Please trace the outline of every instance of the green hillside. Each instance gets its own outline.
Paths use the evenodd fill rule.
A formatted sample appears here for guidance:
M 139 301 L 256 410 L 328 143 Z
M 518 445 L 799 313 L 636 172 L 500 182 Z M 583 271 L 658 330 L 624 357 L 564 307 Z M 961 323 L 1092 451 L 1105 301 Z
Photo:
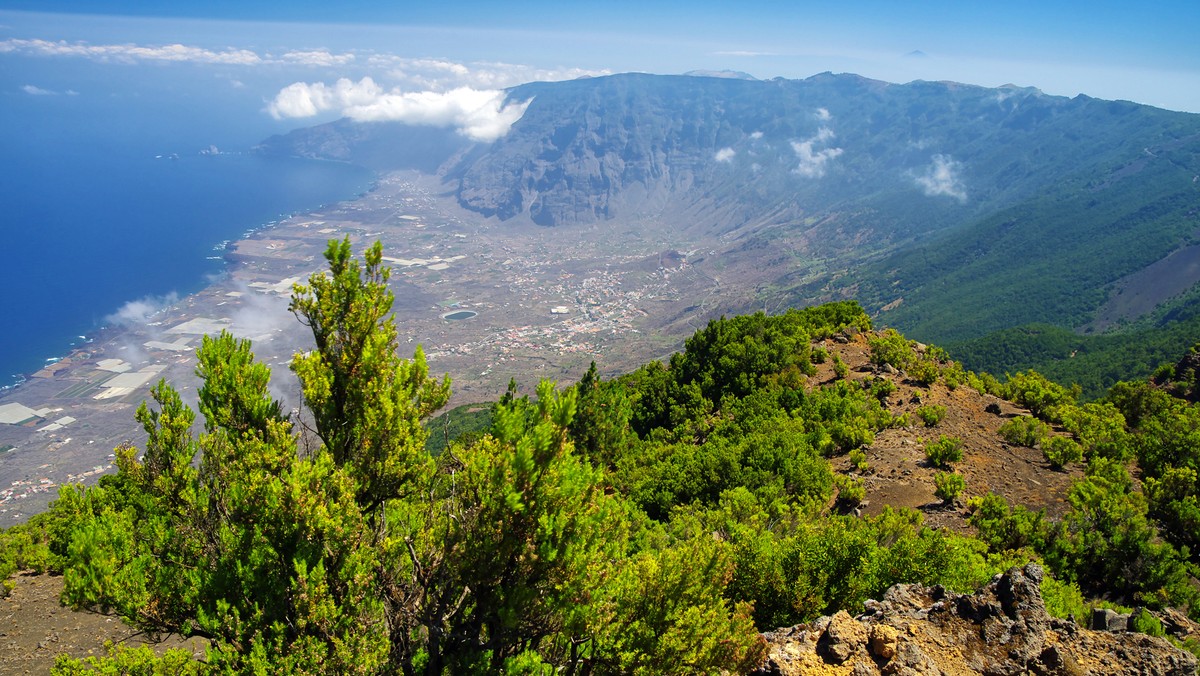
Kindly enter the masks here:
M 897 582 L 920 582 L 969 591 L 1014 564 L 1041 559 L 1055 575 L 1042 588 L 1052 613 L 1083 615 L 1091 598 L 1200 613 L 1196 585 L 1200 530 L 1196 506 L 1200 408 L 1170 392 L 1192 393 L 1195 373 L 1181 369 L 1175 390 L 1137 383 L 1120 385 L 1105 402 L 1080 405 L 1071 391 L 1032 373 L 1015 374 L 1006 385 L 966 372 L 940 350 L 919 345 L 892 331 L 873 332 L 867 314 L 854 302 L 715 320 L 688 340 L 683 353 L 607 382 L 589 371 L 577 385 L 560 390 L 544 381 L 533 399 L 512 390 L 491 409 L 490 431 L 429 455 L 422 423 L 447 400 L 449 384 L 429 376 L 421 353 L 400 360 L 379 247 L 356 262 L 346 241 L 328 247 L 332 276 L 314 275 L 291 304 L 314 328 L 315 350 L 294 360 L 319 444 L 301 454 L 295 430 L 268 393 L 269 370 L 255 362 L 248 341 L 207 337 L 199 353 L 203 433 L 192 435 L 194 414 L 165 382 L 137 415 L 150 437 L 145 449 L 118 449 L 119 472 L 92 488 L 66 487 L 50 512 L 0 534 L 3 573 L 30 567 L 63 573 L 65 602 L 76 608 L 110 609 L 141 630 L 207 637 L 207 658 L 119 649 L 106 658 L 60 659 L 61 674 L 89 664 L 118 672 L 544 673 L 547 669 L 609 673 L 744 672 L 763 660 L 761 632 L 861 605 Z M 1040 446 L 1052 473 L 1075 472 L 1060 517 L 1033 511 L 991 493 L 971 498 L 969 525 L 955 531 L 923 524 L 940 509 L 883 509 L 874 516 L 855 516 L 870 469 L 865 452 L 891 431 L 924 435 L 925 466 L 944 505 L 959 499 L 979 448 Z M 1001 395 L 1015 411 L 990 441 L 959 411 L 923 403 L 936 399 L 982 408 L 989 395 Z

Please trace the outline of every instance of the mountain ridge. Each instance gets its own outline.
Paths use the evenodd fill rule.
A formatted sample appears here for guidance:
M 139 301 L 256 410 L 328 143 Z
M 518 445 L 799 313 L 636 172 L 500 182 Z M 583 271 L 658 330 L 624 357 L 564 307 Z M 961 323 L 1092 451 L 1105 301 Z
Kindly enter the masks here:
M 1114 306 L 1116 294 L 1143 270 L 1164 288 L 1189 290 L 1196 281 L 1164 261 L 1193 245 L 1200 230 L 1200 116 L 1126 102 L 1048 95 L 1033 87 L 985 87 L 949 82 L 890 83 L 850 74 L 821 73 L 802 80 L 749 80 L 631 73 L 563 82 L 528 83 L 508 90 L 508 101 L 530 104 L 505 136 L 490 144 L 473 144 L 449 130 L 338 122 L 266 141 L 263 151 L 312 156 L 331 148 L 338 158 L 381 168 L 400 166 L 435 173 L 457 205 L 503 223 L 519 221 L 546 226 L 626 229 L 631 232 L 661 232 L 679 241 L 675 248 L 708 248 L 729 269 L 746 271 L 758 289 L 736 311 L 857 297 L 877 318 L 922 339 L 951 345 L 1039 321 L 1082 333 L 1137 319 L 1174 300 L 1159 294 L 1138 304 Z

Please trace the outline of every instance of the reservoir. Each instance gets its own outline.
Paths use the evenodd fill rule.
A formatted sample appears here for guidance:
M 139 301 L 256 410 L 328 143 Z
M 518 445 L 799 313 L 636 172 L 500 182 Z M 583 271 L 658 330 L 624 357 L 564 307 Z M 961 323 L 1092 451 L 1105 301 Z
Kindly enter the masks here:
M 474 317 L 478 314 L 474 311 L 464 310 L 461 310 L 443 315 L 442 318 L 447 320 L 454 321 L 469 319 Z

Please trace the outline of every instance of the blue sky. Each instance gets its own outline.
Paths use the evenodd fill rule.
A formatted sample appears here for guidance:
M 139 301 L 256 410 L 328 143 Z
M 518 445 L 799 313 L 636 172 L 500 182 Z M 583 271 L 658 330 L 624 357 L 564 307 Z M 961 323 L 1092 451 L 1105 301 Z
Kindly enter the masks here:
M 982 3 L 937 1 L 795 2 L 571 2 L 565 1 L 428 3 L 295 0 L 269 3 L 226 0 L 161 2 L 56 0 L 0 0 L 0 65 L 10 74 L 0 86 L 18 87 L 26 93 L 79 91 L 70 74 L 79 72 L 84 85 L 106 77 L 132 78 L 137 69 L 162 75 L 173 68 L 199 82 L 221 79 L 256 101 L 254 114 L 280 124 L 323 121 L 356 110 L 362 115 L 413 115 L 440 106 L 456 110 L 485 100 L 477 96 L 464 103 L 445 93 L 462 88 L 484 93 L 532 79 L 553 79 L 626 71 L 676 73 L 697 69 L 744 71 L 758 78 L 803 78 L 822 71 L 851 72 L 888 81 L 951 80 L 993 87 L 1008 83 L 1037 87 L 1050 94 L 1132 100 L 1171 109 L 1200 113 L 1200 53 L 1195 34 L 1200 25 L 1200 2 L 1024 2 Z

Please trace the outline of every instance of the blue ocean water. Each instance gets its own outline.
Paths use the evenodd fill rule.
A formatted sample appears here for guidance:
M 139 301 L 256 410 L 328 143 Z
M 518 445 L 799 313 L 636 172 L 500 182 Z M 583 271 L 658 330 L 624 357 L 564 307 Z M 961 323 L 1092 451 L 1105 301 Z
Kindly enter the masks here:
M 197 291 L 224 268 L 213 247 L 284 215 L 349 198 L 369 188 L 373 175 L 365 169 L 333 163 L 259 157 L 248 150 L 271 130 L 244 122 L 244 109 L 175 96 L 146 101 L 127 95 L 107 98 L 70 93 L 24 95 L 7 90 L 0 101 L 0 217 L 3 251 L 0 269 L 0 386 L 8 385 L 65 353 L 83 337 L 105 324 L 105 318 L 131 300 Z M 200 154 L 210 145 L 216 145 L 222 154 Z

